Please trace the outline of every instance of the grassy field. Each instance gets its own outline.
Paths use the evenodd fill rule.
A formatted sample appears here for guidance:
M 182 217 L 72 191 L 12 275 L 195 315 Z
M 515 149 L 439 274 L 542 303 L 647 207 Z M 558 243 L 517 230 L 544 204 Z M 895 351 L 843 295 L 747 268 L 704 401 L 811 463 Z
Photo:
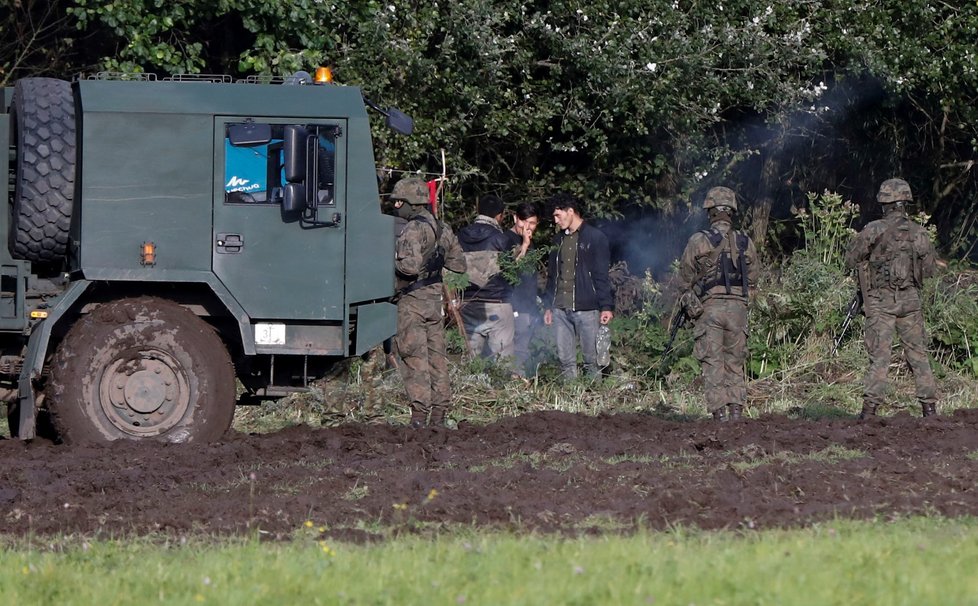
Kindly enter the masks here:
M 712 533 L 679 529 L 664 533 L 577 538 L 519 536 L 458 530 L 432 537 L 408 536 L 375 545 L 356 545 L 323 541 L 316 525 L 297 529 L 294 542 L 271 544 L 249 541 L 193 540 L 181 543 L 148 540 L 88 543 L 80 539 L 6 542 L 0 557 L 0 602 L 7 604 L 120 604 L 153 603 L 192 604 L 883 604 L 975 604 L 978 597 L 978 519 L 915 518 L 888 522 L 830 522 L 803 530 Z

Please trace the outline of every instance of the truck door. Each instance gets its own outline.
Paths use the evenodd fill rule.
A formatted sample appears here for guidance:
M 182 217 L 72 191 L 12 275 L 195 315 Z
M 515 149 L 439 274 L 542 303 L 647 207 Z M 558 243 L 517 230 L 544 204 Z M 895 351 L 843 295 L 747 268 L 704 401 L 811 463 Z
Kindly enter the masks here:
M 215 124 L 215 175 L 212 261 L 214 272 L 253 319 L 341 321 L 345 319 L 344 294 L 346 171 L 346 156 L 343 136 L 345 121 L 303 120 L 273 121 L 243 117 L 219 117 Z M 303 151 L 301 175 L 286 176 L 286 136 L 292 137 L 300 131 L 308 145 Z M 285 213 L 282 205 L 289 182 L 300 181 L 302 189 L 317 208 L 314 216 L 309 208 Z M 296 165 L 293 157 L 291 169 L 294 174 Z

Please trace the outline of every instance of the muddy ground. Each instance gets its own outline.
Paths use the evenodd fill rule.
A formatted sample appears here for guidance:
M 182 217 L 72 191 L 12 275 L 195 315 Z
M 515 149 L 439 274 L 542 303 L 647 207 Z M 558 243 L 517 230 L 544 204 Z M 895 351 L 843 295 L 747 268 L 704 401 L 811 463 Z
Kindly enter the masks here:
M 267 538 L 289 537 L 309 519 L 335 537 L 360 541 L 387 536 L 391 529 L 422 530 L 448 524 L 570 533 L 690 525 L 709 529 L 795 526 L 836 517 L 886 517 L 910 514 L 978 515 L 978 410 L 925 420 L 904 414 L 863 423 L 852 420 L 795 420 L 777 416 L 723 425 L 704 420 L 675 422 L 647 415 L 591 417 L 556 412 L 530 414 L 484 426 L 465 425 L 453 430 L 352 424 L 335 428 L 298 427 L 266 435 L 231 434 L 224 442 L 209 444 L 116 443 L 105 447 L 72 448 L 40 442 L 0 441 L 0 533 L 43 535 L 70 533 L 101 537 L 153 533 L 245 534 L 260 529 Z

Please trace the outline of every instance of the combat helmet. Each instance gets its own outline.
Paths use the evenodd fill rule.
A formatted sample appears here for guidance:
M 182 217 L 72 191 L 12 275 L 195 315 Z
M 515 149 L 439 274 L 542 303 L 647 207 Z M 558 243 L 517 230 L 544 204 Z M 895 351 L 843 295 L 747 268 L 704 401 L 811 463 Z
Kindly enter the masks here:
M 396 183 L 390 196 L 390 200 L 400 200 L 412 205 L 426 205 L 430 203 L 429 194 L 429 190 L 427 184 L 423 179 L 415 177 L 410 177 L 402 179 Z
M 892 178 L 883 182 L 880 187 L 877 197 L 877 201 L 881 204 L 890 204 L 900 202 L 908 202 L 912 201 L 912 192 L 910 186 L 905 180 L 898 178 Z
M 736 195 L 734 191 L 726 187 L 713 187 L 707 193 L 702 207 L 706 210 L 717 207 L 723 206 L 727 207 L 736 212 L 737 208 Z

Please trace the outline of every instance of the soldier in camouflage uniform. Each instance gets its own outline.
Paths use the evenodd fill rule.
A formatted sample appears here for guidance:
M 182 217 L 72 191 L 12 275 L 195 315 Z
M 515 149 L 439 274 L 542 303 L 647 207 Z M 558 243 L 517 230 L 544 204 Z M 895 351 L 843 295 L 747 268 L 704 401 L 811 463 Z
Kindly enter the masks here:
M 707 405 L 714 418 L 720 421 L 740 419 L 746 402 L 746 388 L 743 368 L 746 357 L 748 298 L 756 280 L 757 258 L 754 244 L 747 235 L 732 229 L 732 218 L 737 210 L 736 195 L 730 188 L 714 187 L 707 193 L 704 204 L 710 219 L 710 229 L 698 232 L 691 236 L 681 258 L 679 275 L 684 291 L 682 301 L 689 318 L 694 321 L 694 355 L 701 364 Z
M 451 396 L 444 329 L 442 268 L 459 273 L 466 272 L 465 260 L 457 239 L 449 226 L 435 218 L 427 208 L 429 197 L 427 184 L 420 178 L 405 178 L 396 184 L 391 195 L 397 215 L 407 220 L 407 224 L 397 238 L 395 246 L 395 266 L 398 290 L 396 346 L 402 361 L 400 370 L 410 402 L 412 427 L 422 427 L 427 424 L 444 425 Z
M 896 177 L 882 182 L 877 198 L 883 209 L 884 217 L 866 225 L 850 246 L 845 256 L 848 267 L 856 271 L 863 300 L 863 309 L 866 316 L 864 340 L 870 359 L 870 366 L 864 379 L 864 400 L 860 420 L 875 416 L 878 407 L 884 400 L 894 332 L 898 335 L 903 345 L 905 356 L 915 379 L 917 398 L 921 405 L 923 416 L 935 415 L 938 392 L 927 354 L 927 341 L 921 308 L 920 290 L 923 280 L 936 272 L 936 253 L 925 229 L 908 218 L 905 207 L 913 199 L 909 183 Z

